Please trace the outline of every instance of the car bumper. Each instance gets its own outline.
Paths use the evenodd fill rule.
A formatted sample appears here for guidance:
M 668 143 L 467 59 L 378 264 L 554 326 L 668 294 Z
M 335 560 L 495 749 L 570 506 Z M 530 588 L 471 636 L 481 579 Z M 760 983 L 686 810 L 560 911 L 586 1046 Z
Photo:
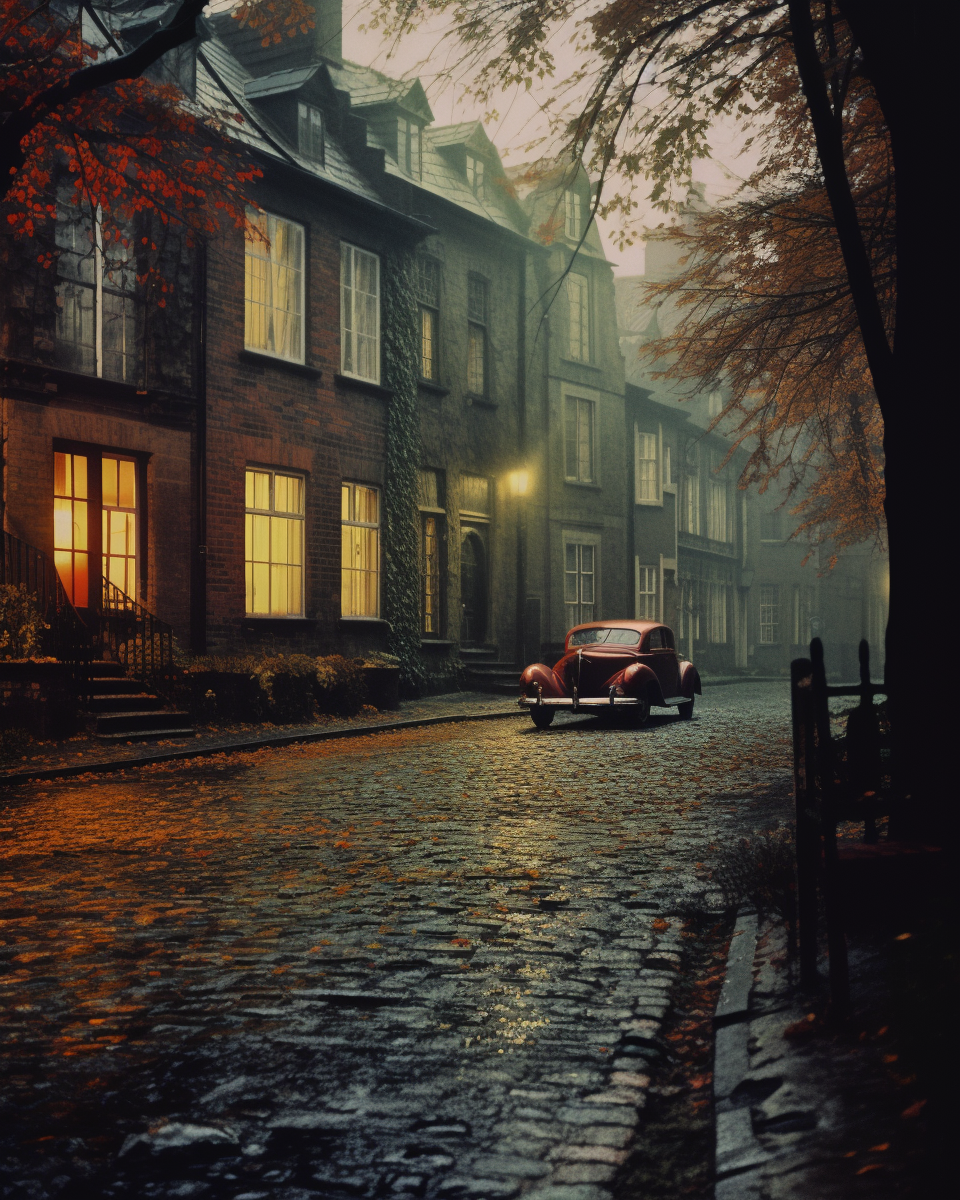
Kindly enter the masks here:
M 517 704 L 522 708 L 550 707 L 578 711 L 583 709 L 635 707 L 639 705 L 639 700 L 632 697 L 617 696 L 613 697 L 575 697 L 571 698 L 521 697 Z

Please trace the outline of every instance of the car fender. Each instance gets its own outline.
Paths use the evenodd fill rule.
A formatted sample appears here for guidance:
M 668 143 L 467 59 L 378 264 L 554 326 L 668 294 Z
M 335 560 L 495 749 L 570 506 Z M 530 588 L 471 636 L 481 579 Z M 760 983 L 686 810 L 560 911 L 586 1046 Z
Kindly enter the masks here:
M 650 667 L 642 663 L 634 663 L 623 670 L 621 685 L 627 695 L 637 697 L 642 690 L 646 690 L 649 702 L 653 704 L 662 704 L 663 698 L 658 678 Z
M 536 695 L 538 686 L 542 689 L 542 694 L 547 697 L 562 698 L 567 694 L 562 680 L 553 669 L 543 663 L 536 663 L 525 668 L 520 677 L 520 691 L 530 697 Z
M 691 662 L 687 661 L 680 664 L 680 688 L 681 694 L 692 699 L 695 694 L 702 694 L 702 688 L 699 673 Z

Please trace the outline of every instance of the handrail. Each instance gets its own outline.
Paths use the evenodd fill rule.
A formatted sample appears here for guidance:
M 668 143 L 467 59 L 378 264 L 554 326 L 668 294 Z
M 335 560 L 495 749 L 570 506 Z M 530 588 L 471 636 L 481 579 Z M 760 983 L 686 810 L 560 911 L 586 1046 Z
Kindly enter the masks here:
M 173 627 L 162 621 L 104 577 L 102 581 L 102 606 L 99 616 L 99 639 L 102 657 L 123 664 L 128 675 L 148 684 L 163 696 L 169 691 L 174 671 Z
M 41 550 L 4 531 L 2 537 L 2 554 L 0 558 L 0 584 L 19 586 L 36 595 L 43 620 L 47 626 L 41 638 L 41 649 L 48 655 L 73 666 L 79 692 L 85 695 L 93 648 L 90 630 L 68 597 L 55 567 Z

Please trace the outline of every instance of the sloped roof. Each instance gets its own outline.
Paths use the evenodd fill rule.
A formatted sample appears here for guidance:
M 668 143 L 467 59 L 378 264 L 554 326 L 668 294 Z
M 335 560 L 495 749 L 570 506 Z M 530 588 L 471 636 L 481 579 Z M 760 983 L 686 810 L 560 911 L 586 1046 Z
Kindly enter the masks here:
M 346 61 L 340 66 L 331 65 L 330 72 L 335 84 L 342 87 L 350 94 L 352 106 L 356 109 L 389 103 L 395 103 L 428 122 L 432 122 L 434 117 L 422 85 L 418 79 L 410 80 L 393 79 L 372 68 Z
M 319 63 L 311 66 L 290 69 L 251 79 L 245 85 L 245 96 L 250 99 L 259 99 L 268 96 L 297 90 L 316 75 L 322 69 Z

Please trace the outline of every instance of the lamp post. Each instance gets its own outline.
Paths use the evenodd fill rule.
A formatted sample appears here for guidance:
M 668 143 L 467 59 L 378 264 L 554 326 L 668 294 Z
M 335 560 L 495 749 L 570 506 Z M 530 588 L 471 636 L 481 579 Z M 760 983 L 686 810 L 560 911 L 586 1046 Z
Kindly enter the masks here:
M 528 470 L 520 469 L 508 473 L 509 492 L 516 502 L 516 624 L 515 651 L 515 662 L 521 668 L 526 665 L 524 661 L 524 637 L 526 577 L 526 562 L 523 517 L 523 501 L 530 488 L 530 474 Z

